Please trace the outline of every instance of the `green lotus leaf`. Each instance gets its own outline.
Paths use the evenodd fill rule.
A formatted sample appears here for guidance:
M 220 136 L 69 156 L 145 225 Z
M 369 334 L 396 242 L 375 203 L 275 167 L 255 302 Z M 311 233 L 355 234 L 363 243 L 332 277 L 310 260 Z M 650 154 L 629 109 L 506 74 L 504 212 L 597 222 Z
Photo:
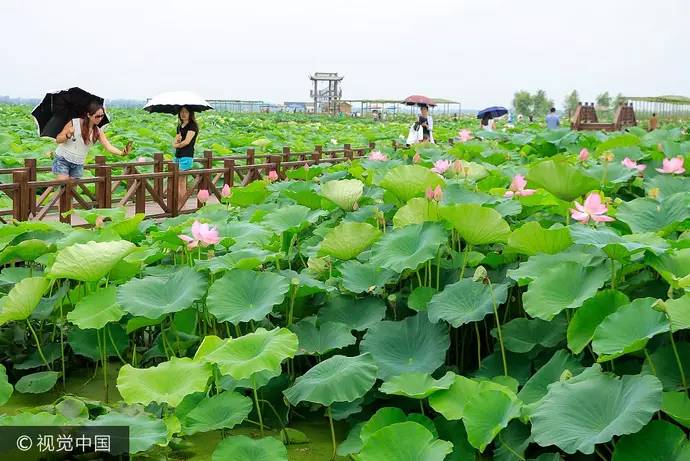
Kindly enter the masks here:
M 96 282 L 109 273 L 116 264 L 136 248 L 134 244 L 124 240 L 99 242 L 77 243 L 59 250 L 49 273 L 50 278 L 64 278 L 89 282 Z
M 228 223 L 218 223 L 217 228 L 220 236 L 229 238 L 236 242 L 240 242 L 244 244 L 252 243 L 253 244 L 262 245 L 266 243 L 271 239 L 272 233 L 262 226 L 254 223 L 241 221 L 233 221 Z
M 543 253 L 552 254 L 558 253 L 569 247 L 573 243 L 571 237 L 569 228 L 565 227 L 545 229 L 536 221 L 531 221 L 512 232 L 508 238 L 508 245 L 507 250 L 530 256 Z
M 360 435 L 362 442 L 366 442 L 369 438 L 379 430 L 390 425 L 407 421 L 408 419 L 407 415 L 400 409 L 396 407 L 384 407 L 377 410 L 361 428 Z
M 439 416 L 434 419 L 434 424 L 439 434 L 439 438 L 453 443 L 453 451 L 446 457 L 445 461 L 467 461 L 476 459 L 476 450 L 469 444 L 464 426 L 460 421 L 448 421 L 443 416 Z
M 49 286 L 50 282 L 46 279 L 42 277 L 30 277 L 22 280 L 15 284 L 6 296 L 0 299 L 0 326 L 11 321 L 17 321 L 26 320 L 36 308 L 42 299 L 42 295 L 46 292 Z
M 55 250 L 55 245 L 47 243 L 42 240 L 36 239 L 30 239 L 19 242 L 18 244 L 9 246 L 0 252 L 0 264 L 5 264 L 13 260 L 32 261 L 47 253 L 49 253 Z
M 646 262 L 650 265 L 674 288 L 690 288 L 690 248 L 685 248 L 672 252 L 671 254 L 651 255 L 647 255 Z
M 415 269 L 423 263 L 435 257 L 440 247 L 447 239 L 447 233 L 440 224 L 427 222 L 423 224 L 410 225 L 387 233 L 374 244 L 372 257 L 370 261 L 373 265 L 401 273 L 407 269 Z
M 684 379 L 680 372 L 672 344 L 666 344 L 653 351 L 644 362 L 641 371 L 642 374 L 650 374 L 656 376 L 663 384 L 664 391 L 668 391 L 683 390 L 685 387 L 683 383 Z M 676 347 L 687 385 L 690 367 L 690 343 L 684 341 L 676 343 Z
M 498 433 L 507 426 L 510 421 L 520 415 L 520 403 L 509 393 L 502 390 L 484 389 L 470 399 L 464 407 L 463 420 L 470 444 L 481 452 L 485 450 L 486 446 L 491 443 Z
M 117 387 L 124 401 L 130 404 L 140 403 L 146 405 L 152 402 L 165 403 L 173 407 L 177 406 L 185 396 L 194 392 L 201 392 L 206 390 L 207 382 L 211 375 L 211 366 L 205 363 L 194 361 L 189 358 L 173 358 L 156 366 L 144 369 L 137 369 L 128 364 L 124 365 L 120 370 L 117 380 Z
M 52 371 L 42 371 L 21 377 L 15 384 L 15 389 L 19 392 L 36 394 L 46 392 L 54 387 L 60 374 L 60 373 Z
M 579 307 L 588 299 L 594 296 L 609 278 L 610 272 L 605 266 L 589 267 L 583 266 L 575 262 L 566 262 L 547 270 L 530 284 L 528 290 L 523 295 L 523 303 L 525 311 L 531 316 L 549 321 L 556 315 L 566 309 L 574 309 Z
M 660 381 L 653 376 L 630 375 L 619 378 L 611 374 L 601 372 L 600 367 L 595 365 L 573 378 L 551 384 L 546 395 L 540 402 L 535 412 L 531 415 L 532 435 L 535 442 L 544 447 L 555 445 L 570 455 L 578 451 L 587 454 L 593 453 L 596 444 L 609 442 L 613 437 L 638 432 L 661 407 L 662 397 L 662 386 Z
M 552 255 L 548 254 L 541 254 L 529 257 L 528 261 L 520 263 L 518 269 L 508 269 L 507 276 L 517 281 L 520 286 L 528 285 L 532 281 L 542 276 L 544 272 L 558 265 L 569 262 L 575 262 L 582 266 L 593 266 L 604 261 L 605 255 L 598 249 L 591 249 L 579 247 L 573 247 L 561 253 Z
M 673 419 L 687 428 L 690 428 L 690 400 L 686 392 L 664 392 L 662 402 L 662 410 Z
M 56 405 L 55 408 L 56 413 L 72 420 L 82 419 L 87 420 L 89 419 L 89 409 L 83 400 L 76 398 L 67 396 Z
M 440 213 L 441 217 L 452 225 L 466 242 L 472 245 L 480 245 L 501 242 L 506 242 L 511 232 L 508 224 L 495 209 L 483 207 L 477 204 L 457 204 L 459 205 L 445 206 L 440 209 Z
M 322 185 L 319 194 L 333 202 L 341 208 L 347 211 L 353 211 L 363 193 L 364 185 L 362 182 L 356 179 L 345 179 L 343 180 L 329 181 Z
M 667 300 L 662 303 L 663 309 L 666 313 L 670 322 L 671 331 L 674 332 L 686 329 L 690 329 L 690 293 L 686 293 L 680 298 Z
M 621 307 L 602 321 L 595 330 L 592 343 L 593 350 L 598 356 L 598 362 L 607 361 L 625 354 L 643 349 L 649 340 L 656 335 L 670 330 L 670 324 L 664 313 L 657 311 L 652 308 L 656 300 L 652 298 L 638 298 L 629 304 Z
M 75 354 L 90 358 L 95 361 L 101 359 L 101 347 L 99 347 L 98 330 L 90 329 L 82 330 L 75 326 L 69 330 L 67 337 L 70 347 Z M 114 357 L 123 351 L 128 345 L 129 339 L 123 328 L 117 323 L 106 324 L 104 329 L 107 339 L 105 347 L 105 352 L 107 357 Z M 59 352 L 59 347 L 56 351 Z
M 361 263 L 358 261 L 350 260 L 343 263 L 339 269 L 342 275 L 343 283 L 343 287 L 347 290 L 353 293 L 363 293 L 377 288 L 381 288 L 394 279 L 396 272 L 389 269 L 382 268 L 370 263 Z
M 357 453 L 361 450 L 363 444 L 360 435 L 365 422 L 359 422 L 351 428 L 345 440 L 338 445 L 336 453 L 339 456 L 345 457 Z M 0 425 L 2 420 L 0 418 Z
M 502 330 L 504 345 L 507 350 L 518 353 L 526 353 L 531 351 L 538 345 L 549 348 L 555 346 L 565 338 L 566 326 L 565 318 L 560 317 L 549 322 L 539 319 L 529 319 L 520 317 L 512 320 L 503 325 Z M 498 338 L 497 332 L 495 329 L 490 332 L 493 337 Z
M 0 426 L 66 426 L 73 422 L 64 416 L 42 411 L 37 413 L 23 412 L 13 415 L 0 415 Z
M 364 354 L 354 357 L 336 355 L 318 364 L 296 379 L 295 383 L 283 392 L 288 401 L 294 406 L 304 401 L 329 406 L 336 402 L 348 402 L 353 401 L 365 395 L 373 386 L 376 380 L 377 367 L 369 354 Z
M 628 202 L 623 203 L 616 209 L 616 219 L 628 225 L 632 231 L 636 233 L 647 232 L 669 232 L 673 230 L 681 223 L 690 217 L 690 196 L 685 192 L 665 197 L 661 202 L 650 198 L 638 198 Z
M 433 434 L 422 425 L 411 421 L 407 421 L 387 426 L 374 433 L 364 444 L 360 453 L 354 457 L 358 461 L 443 461 L 452 450 L 453 444 L 447 441 L 435 440 Z
M 629 299 L 624 293 L 614 290 L 604 290 L 599 292 L 593 297 L 585 301 L 581 307 L 577 310 L 568 325 L 567 333 L 568 347 L 572 352 L 577 354 L 581 352 L 593 338 L 595 331 L 604 319 L 624 305 L 629 304 Z
M 480 282 L 475 282 L 469 278 L 464 278 L 457 282 L 446 286 L 443 291 L 434 295 L 428 305 L 427 310 L 430 321 L 435 323 L 443 319 L 456 328 L 464 324 L 482 320 L 487 315 L 493 313 L 493 298 L 498 306 L 506 301 L 508 285 L 502 284 L 495 285 L 491 287 Z
M 442 186 L 444 182 L 443 178 L 424 167 L 417 165 L 402 165 L 394 168 L 387 173 L 380 183 L 381 187 L 395 196 L 399 202 L 406 203 L 413 197 L 423 196 L 428 187 L 433 189 L 437 186 Z
M 221 256 L 214 257 L 206 261 L 196 261 L 196 268 L 208 268 L 211 272 L 215 274 L 233 269 L 241 269 L 252 270 L 257 268 L 266 262 L 274 253 L 258 248 L 248 247 L 236 250 L 225 254 Z
M 273 373 L 280 372 L 281 362 L 294 356 L 298 348 L 298 337 L 288 329 L 276 327 L 272 330 L 258 328 L 255 332 L 236 338 L 231 338 L 224 340 L 214 336 L 207 336 L 204 340 L 195 354 L 194 361 L 201 363 L 213 363 L 217 364 L 222 374 L 231 376 L 234 380 L 241 380 L 250 378 L 257 373 L 265 371 Z
M 576 225 L 572 225 L 568 228 L 575 243 L 583 245 L 593 245 L 604 250 L 611 257 L 615 258 L 618 254 L 627 256 L 630 253 L 639 251 L 648 250 L 654 253 L 664 253 L 669 247 L 668 241 L 652 233 L 619 235 L 612 229 L 608 227 L 601 227 L 595 228 L 588 226 Z
M 440 390 L 429 396 L 429 403 L 431 407 L 445 418 L 449 420 L 458 420 L 463 418 L 466 406 L 469 401 L 483 392 L 488 390 L 504 392 L 517 402 L 517 397 L 511 389 L 500 383 L 486 380 L 482 381 L 476 380 L 459 375 L 455 375 L 455 380 L 447 390 Z
M 216 447 L 212 455 L 212 461 L 286 461 L 288 460 L 286 447 L 277 439 L 270 437 L 259 439 L 254 439 L 241 435 L 228 437 L 222 440 Z
M 178 415 L 183 435 L 190 435 L 199 432 L 207 432 L 222 429 L 230 429 L 239 424 L 248 416 L 252 409 L 252 402 L 250 398 L 239 394 L 235 392 L 224 392 L 210 397 L 205 397 L 196 403 L 194 407 L 183 415 Z
M 320 247 L 319 256 L 328 255 L 343 260 L 349 260 L 354 258 L 373 244 L 380 238 L 381 232 L 369 223 L 350 222 L 342 222 L 325 235 Z
M 421 224 L 427 221 L 439 221 L 438 205 L 437 202 L 430 201 L 425 198 L 416 197 L 411 199 L 397 211 L 393 218 L 393 228 L 400 228 L 412 224 Z
M 370 327 L 360 345 L 360 351 L 370 353 L 378 368 L 378 377 L 384 379 L 407 372 L 413 372 L 432 373 L 444 363 L 446 352 L 450 345 L 448 328 L 441 324 L 432 324 L 423 313 L 398 321 L 382 321 Z
M 545 160 L 533 166 L 529 171 L 527 176 L 527 180 L 546 190 L 562 200 L 567 201 L 571 201 L 585 194 L 590 191 L 599 187 L 599 181 L 592 177 L 587 175 L 580 169 L 563 160 Z
M 547 394 L 548 385 L 559 380 L 566 369 L 573 375 L 576 375 L 583 371 L 584 367 L 579 363 L 577 359 L 564 350 L 560 350 L 555 352 L 551 358 L 535 373 L 529 379 L 517 395 L 524 404 L 531 404 L 538 401 Z
M 382 384 L 379 390 L 386 394 L 406 396 L 415 399 L 425 399 L 437 391 L 449 388 L 453 383 L 455 379 L 455 374 L 451 372 L 447 372 L 443 377 L 437 380 L 431 377 L 428 373 L 412 372 L 408 372 L 395 376 L 391 377 Z
M 245 207 L 258 204 L 263 203 L 270 193 L 267 189 L 266 182 L 264 181 L 254 181 L 245 186 L 233 187 L 232 191 L 232 195 L 229 200 L 229 203 L 234 206 Z
M 668 422 L 660 420 L 654 420 L 637 433 L 621 437 L 615 446 L 611 461 L 685 461 L 690 455 L 690 443 L 682 429 Z
M 117 291 L 115 286 L 112 285 L 91 293 L 80 300 L 72 311 L 67 314 L 67 319 L 71 322 L 75 324 L 81 329 L 89 329 L 87 328 L 99 329 L 110 322 L 117 322 L 126 314 L 120 307 L 117 301 Z
M 494 454 L 495 461 L 518 461 L 525 458 L 525 452 L 531 441 L 530 429 L 528 425 L 523 424 L 517 420 L 513 420 L 508 425 L 501 433 L 496 443 L 496 448 Z M 560 458 L 556 461 L 562 461 Z
M 337 322 L 328 322 L 322 323 L 317 327 L 315 317 L 310 317 L 302 320 L 290 327 L 293 332 L 297 334 L 299 341 L 298 355 L 312 354 L 322 355 L 332 350 L 341 348 L 356 343 L 356 337 L 351 333 L 351 329 L 348 325 Z
M 408 298 L 407 303 L 408 307 L 418 312 L 423 311 L 427 311 L 429 303 L 433 297 L 436 293 L 436 290 L 434 288 L 421 286 L 414 289 L 410 294 Z
M 166 426 L 162 419 L 155 418 L 145 413 L 133 415 L 112 411 L 98 417 L 94 420 L 89 422 L 89 426 L 128 426 L 129 430 L 129 452 L 132 454 L 145 451 L 156 445 L 164 445 L 168 442 Z M 113 438 L 113 445 L 117 444 L 117 438 Z M 93 429 L 97 434 L 97 429 Z
M 206 289 L 206 281 L 203 275 L 186 266 L 182 266 L 165 275 L 153 275 L 138 279 L 133 279 L 118 288 L 117 293 L 117 301 L 123 310 L 133 315 L 154 319 L 162 315 L 177 312 L 189 307 L 204 296 Z
M 0 407 L 6 404 L 12 395 L 14 390 L 13 386 L 9 383 L 7 374 L 6 369 L 4 365 L 0 364 Z
M 331 299 L 329 303 L 320 309 L 318 313 L 318 322 L 323 323 L 332 322 L 345 324 L 352 330 L 363 331 L 374 325 L 378 324 L 385 316 L 386 310 L 386 304 L 379 298 L 371 297 L 357 298 L 341 295 Z
M 263 221 L 264 225 L 268 228 L 279 234 L 288 231 L 295 231 L 303 229 L 309 225 L 315 223 L 319 218 L 328 214 L 326 211 L 322 210 L 313 211 L 307 207 L 299 205 L 290 205 L 281 207 L 267 215 Z
M 206 302 L 210 313 L 214 315 L 219 321 L 226 321 L 235 324 L 252 320 L 259 321 L 269 314 L 275 305 L 282 303 L 286 294 L 289 290 L 290 285 L 287 279 L 275 273 L 235 269 L 228 272 L 221 278 L 215 281 L 209 290 Z

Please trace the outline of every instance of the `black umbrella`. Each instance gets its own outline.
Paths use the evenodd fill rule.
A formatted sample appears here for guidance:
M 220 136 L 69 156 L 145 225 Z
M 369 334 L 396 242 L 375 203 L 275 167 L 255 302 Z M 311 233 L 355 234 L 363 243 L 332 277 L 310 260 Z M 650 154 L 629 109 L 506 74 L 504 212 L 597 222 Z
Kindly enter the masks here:
M 200 96 L 195 93 L 187 91 L 177 91 L 175 92 L 168 92 L 160 94 L 149 100 L 143 109 L 149 112 L 153 112 L 173 114 L 178 114 L 180 110 L 183 106 L 188 108 L 191 112 L 199 112 L 214 109 L 209 103 Z
M 74 87 L 69 89 L 47 94 L 39 105 L 34 108 L 32 115 L 35 119 L 37 123 L 39 131 L 39 136 L 56 138 L 69 120 L 82 117 L 85 113 L 90 102 L 96 102 L 103 105 L 104 99 L 88 92 L 77 87 Z M 102 127 L 110 122 L 104 110 L 104 116 L 97 126 Z

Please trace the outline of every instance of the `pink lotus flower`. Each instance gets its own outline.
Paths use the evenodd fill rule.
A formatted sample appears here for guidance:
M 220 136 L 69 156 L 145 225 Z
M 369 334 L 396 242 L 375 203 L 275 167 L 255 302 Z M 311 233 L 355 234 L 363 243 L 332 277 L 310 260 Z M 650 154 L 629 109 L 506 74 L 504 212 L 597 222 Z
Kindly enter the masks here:
M 138 157 L 137 160 L 137 162 L 145 162 L 149 160 L 145 157 Z
M 465 142 L 471 139 L 472 139 L 472 132 L 466 129 L 462 129 L 459 133 L 459 137 L 461 142 Z
M 434 164 L 433 168 L 431 168 L 431 171 L 441 175 L 450 167 L 451 163 L 449 160 L 437 160 Z
M 601 196 L 597 193 L 590 193 L 585 200 L 583 205 L 577 202 L 574 202 L 576 209 L 570 209 L 572 218 L 584 224 L 589 222 L 590 218 L 596 222 L 607 222 L 614 221 L 614 218 L 604 215 L 609 209 L 602 203 Z
M 681 174 L 685 172 L 684 163 L 684 159 L 681 155 L 671 159 L 663 159 L 663 168 L 655 168 L 659 173 L 668 174 Z
M 432 200 L 434 199 L 434 189 L 430 188 L 432 187 L 427 187 L 425 194 L 426 199 L 431 201 Z
M 421 160 L 421 155 L 420 157 L 419 153 L 415 153 L 412 160 L 414 161 L 412 162 L 416 164 L 419 163 Z
M 533 189 L 525 189 L 527 182 L 523 175 L 516 175 L 513 179 L 511 183 L 508 191 L 504 194 L 505 197 L 522 196 L 528 196 L 533 194 L 537 191 Z
M 195 248 L 200 244 L 203 246 L 217 244 L 220 240 L 219 235 L 216 229 L 209 227 L 209 225 L 205 223 L 203 224 L 196 220 L 195 220 L 191 229 L 192 233 L 192 237 L 183 234 L 177 236 L 182 240 L 186 242 L 189 249 Z
M 221 196 L 223 197 L 227 197 L 231 196 L 232 192 L 230 187 L 229 184 L 225 184 L 222 189 L 221 192 Z
M 209 200 L 210 196 L 209 191 L 205 189 L 200 189 L 197 195 L 197 197 L 198 201 L 203 204 L 204 203 L 205 203 Z
M 459 160 L 455 160 L 453 163 L 452 168 L 454 173 L 458 175 L 462 173 L 463 173 L 463 165 L 461 161 Z
M 375 161 L 386 161 L 388 160 L 387 156 L 379 151 L 372 151 L 369 155 L 369 159 Z
M 443 194 L 443 192 L 439 185 L 437 185 L 434 190 L 433 193 L 433 200 L 437 201 L 435 202 L 440 202 L 442 198 Z
M 584 148 L 582 148 L 578 156 L 578 160 L 582 162 L 586 161 L 589 157 L 589 153 L 588 149 Z
M 637 164 L 637 162 L 627 157 L 625 157 L 621 162 L 623 166 L 629 169 L 635 169 L 640 172 L 644 171 L 646 169 L 647 165 L 641 164 Z
M 98 215 L 95 220 L 94 224 L 95 228 L 102 228 L 104 225 L 104 217 L 100 215 Z
M 275 170 L 271 170 L 268 175 L 268 177 L 269 181 L 273 182 L 278 180 L 280 178 Z
M 305 171 L 306 170 L 309 170 L 309 164 L 306 162 L 305 162 L 303 167 Z

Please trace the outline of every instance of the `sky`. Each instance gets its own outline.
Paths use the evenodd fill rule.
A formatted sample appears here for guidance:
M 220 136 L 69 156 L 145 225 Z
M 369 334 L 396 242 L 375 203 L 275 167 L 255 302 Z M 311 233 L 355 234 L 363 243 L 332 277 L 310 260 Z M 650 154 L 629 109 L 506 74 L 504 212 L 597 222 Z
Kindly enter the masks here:
M 602 91 L 630 96 L 690 95 L 690 0 L 583 0 L 573 1 L 543 0 L 389 0 L 254 0 L 232 1 L 200 0 L 121 0 L 113 1 L 0 0 L 0 93 L 16 97 L 40 97 L 47 91 L 77 85 L 108 99 L 124 98 L 143 99 L 164 91 L 193 90 L 208 99 L 241 99 L 274 102 L 309 100 L 309 73 L 337 72 L 343 75 L 343 99 L 402 98 L 414 93 L 459 100 L 465 109 L 510 104 L 515 91 L 544 89 L 560 108 L 566 94 L 577 88 L 583 101 L 592 101 Z

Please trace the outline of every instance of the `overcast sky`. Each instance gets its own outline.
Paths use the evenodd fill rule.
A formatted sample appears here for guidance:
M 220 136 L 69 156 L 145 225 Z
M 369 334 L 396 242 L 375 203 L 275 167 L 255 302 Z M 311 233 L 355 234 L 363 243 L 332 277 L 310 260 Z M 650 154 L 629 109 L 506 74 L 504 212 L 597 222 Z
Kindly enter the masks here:
M 248 99 L 275 102 L 308 100 L 310 72 L 338 72 L 343 76 L 343 98 L 400 98 L 417 93 L 460 100 L 466 109 L 510 103 L 514 91 L 543 89 L 560 107 L 566 93 L 576 88 L 587 102 L 603 91 L 643 96 L 669 94 L 690 95 L 690 0 L 574 0 L 453 0 L 253 0 L 231 1 L 197 0 L 122 0 L 110 1 L 0 0 L 0 94 L 25 97 L 40 97 L 48 90 L 78 85 L 107 98 L 146 98 L 159 92 L 184 89 L 194 90 L 209 99 Z

